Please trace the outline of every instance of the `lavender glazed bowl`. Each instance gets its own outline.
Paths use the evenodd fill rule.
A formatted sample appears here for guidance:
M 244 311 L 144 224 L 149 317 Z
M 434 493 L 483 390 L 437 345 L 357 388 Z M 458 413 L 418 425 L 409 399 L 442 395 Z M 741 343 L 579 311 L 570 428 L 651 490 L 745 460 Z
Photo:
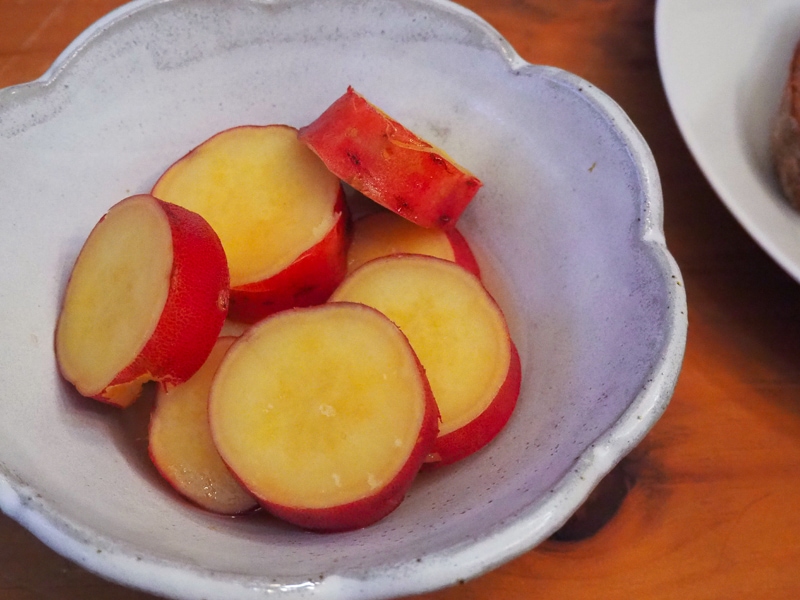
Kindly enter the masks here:
M 252 600 L 278 596 L 297 598 L 384 598 L 440 588 L 480 574 L 532 548 L 561 526 L 597 483 L 653 427 L 672 395 L 681 364 L 688 321 L 680 272 L 666 248 L 662 228 L 662 200 L 657 168 L 645 142 L 619 106 L 592 85 L 558 69 L 526 64 L 490 26 L 469 11 L 442 0 L 137 0 L 108 15 L 79 37 L 40 80 L 0 91 L 1 242 L 5 258 L 0 277 L 0 304 L 4 313 L 0 413 L 0 508 L 57 551 L 105 578 L 166 597 L 190 600 Z M 57 374 L 52 347 L 54 326 L 68 273 L 87 233 L 111 204 L 130 194 L 148 191 L 166 165 L 218 130 L 246 123 L 306 125 L 350 85 L 481 177 L 485 184 L 459 223 L 474 245 L 490 289 L 506 312 L 522 358 L 523 384 L 518 407 L 506 429 L 486 449 L 451 467 L 419 476 L 402 506 L 376 525 L 350 533 L 323 535 L 304 532 L 267 518 L 224 519 L 183 503 L 157 476 L 141 448 L 147 401 L 122 412 L 81 398 Z

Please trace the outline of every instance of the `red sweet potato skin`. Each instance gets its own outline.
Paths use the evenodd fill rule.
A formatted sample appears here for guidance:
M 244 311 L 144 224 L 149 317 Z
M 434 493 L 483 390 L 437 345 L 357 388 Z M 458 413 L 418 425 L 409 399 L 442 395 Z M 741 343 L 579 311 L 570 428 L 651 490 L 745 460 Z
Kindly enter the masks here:
M 478 178 L 456 164 L 440 150 L 423 140 L 371 104 L 350 87 L 345 94 L 338 99 L 315 121 L 299 130 L 299 138 L 311 148 L 334 174 L 372 200 L 423 227 L 451 230 L 482 184 Z
M 166 302 L 154 332 L 137 357 L 112 380 L 106 388 L 93 398 L 113 404 L 126 405 L 133 399 L 120 400 L 108 390 L 114 386 L 142 378 L 157 381 L 166 386 L 176 385 L 189 379 L 204 363 L 217 339 L 228 312 L 229 296 L 229 273 L 224 251 L 218 237 L 209 224 L 200 215 L 176 205 L 152 198 L 160 206 L 169 220 L 173 245 L 173 268 Z

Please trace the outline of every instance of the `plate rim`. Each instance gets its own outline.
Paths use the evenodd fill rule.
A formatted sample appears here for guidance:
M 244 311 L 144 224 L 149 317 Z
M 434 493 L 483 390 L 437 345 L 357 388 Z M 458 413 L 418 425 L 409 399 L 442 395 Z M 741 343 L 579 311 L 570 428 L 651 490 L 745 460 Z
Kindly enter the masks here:
M 796 281 L 800 283 L 800 245 L 793 250 L 787 240 L 776 236 L 764 221 L 763 213 L 759 211 L 757 206 L 750 206 L 729 189 L 729 182 L 714 164 L 719 151 L 709 147 L 707 143 L 691 124 L 690 111 L 677 89 L 672 68 L 668 58 L 670 53 L 667 49 L 674 35 L 666 29 L 672 9 L 680 0 L 657 0 L 654 17 L 656 50 L 660 77 L 670 109 L 680 132 L 694 160 L 717 196 L 740 225 L 771 259 Z M 771 6 L 776 3 L 765 2 L 762 6 Z

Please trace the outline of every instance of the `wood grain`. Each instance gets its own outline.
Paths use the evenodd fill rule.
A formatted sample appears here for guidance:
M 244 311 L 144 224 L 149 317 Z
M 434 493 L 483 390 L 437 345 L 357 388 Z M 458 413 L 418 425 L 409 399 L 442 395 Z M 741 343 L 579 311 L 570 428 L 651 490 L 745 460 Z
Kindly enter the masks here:
M 686 149 L 671 115 L 658 74 L 653 31 L 654 0 L 463 0 L 463 4 L 492 23 L 528 61 L 563 67 L 584 77 L 612 96 L 632 118 L 651 146 L 660 169 L 665 200 L 665 227 L 668 244 L 683 270 L 691 318 L 686 357 L 673 401 L 659 424 L 600 487 L 596 495 L 560 534 L 519 558 L 483 576 L 455 587 L 414 597 L 418 600 L 625 598 L 800 598 L 800 286 L 771 261 L 738 225 L 712 191 Z M 76 35 L 95 20 L 121 3 L 115 0 L 0 0 L 0 88 L 37 78 Z M 4 600 L 145 600 L 153 597 L 101 580 L 53 553 L 10 519 L 0 516 L 0 597 Z

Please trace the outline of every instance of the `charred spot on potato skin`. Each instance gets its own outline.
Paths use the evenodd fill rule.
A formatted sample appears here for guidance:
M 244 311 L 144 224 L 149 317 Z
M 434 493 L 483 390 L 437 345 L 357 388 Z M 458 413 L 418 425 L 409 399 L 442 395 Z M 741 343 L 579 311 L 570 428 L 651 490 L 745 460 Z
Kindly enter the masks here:
M 433 153 L 430 153 L 431 160 L 437 165 L 441 167 L 446 167 L 446 165 L 445 161 L 442 157 L 437 154 Z
M 305 285 L 296 291 L 294 295 L 295 301 L 301 301 L 307 296 L 315 292 L 316 290 L 316 286 L 310 285 Z
M 405 198 L 401 196 L 395 197 L 395 205 L 396 211 L 400 214 L 407 212 L 410 208 L 409 204 Z
M 361 163 L 359 156 L 355 153 L 350 151 L 347 151 L 346 155 L 350 161 L 354 166 L 359 167 Z
M 429 153 L 430 158 L 437 168 L 443 169 L 446 173 L 450 174 L 458 172 L 458 170 L 455 166 L 440 155 L 435 153 Z

